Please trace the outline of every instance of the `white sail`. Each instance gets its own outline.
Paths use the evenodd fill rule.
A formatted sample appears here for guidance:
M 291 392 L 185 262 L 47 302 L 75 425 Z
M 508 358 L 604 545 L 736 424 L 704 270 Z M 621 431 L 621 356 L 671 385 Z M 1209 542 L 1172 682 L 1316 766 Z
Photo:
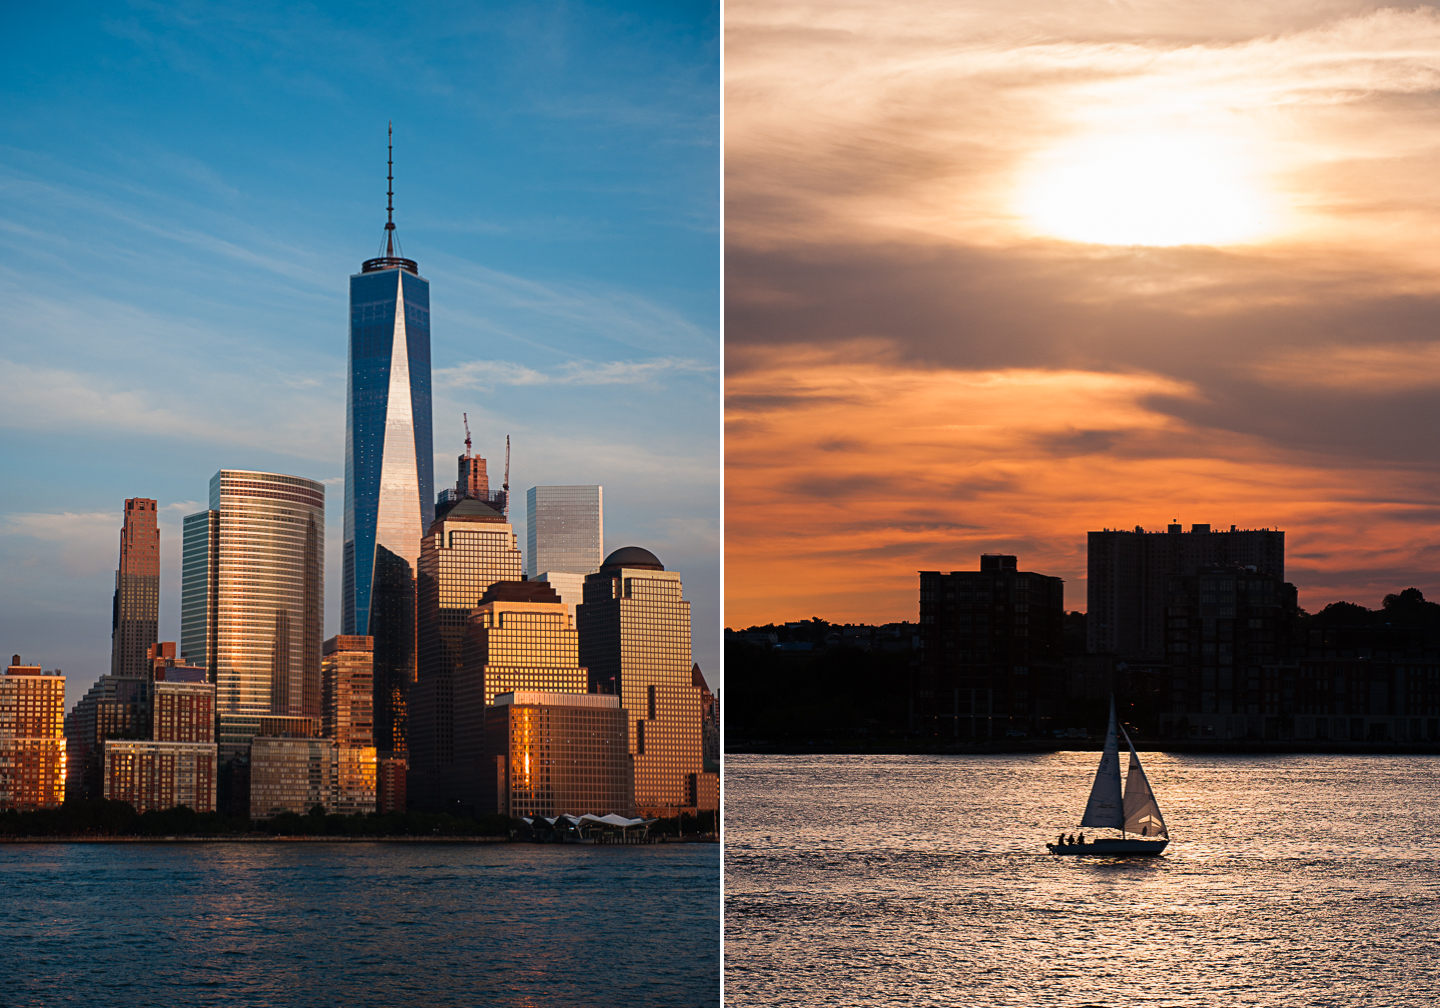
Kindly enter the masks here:
M 1081 823 L 1084 827 L 1122 828 L 1124 823 L 1121 776 L 1118 757 L 1117 720 L 1112 696 L 1109 722 L 1104 750 Z
M 1124 820 L 1123 829 L 1127 832 L 1138 833 L 1147 838 L 1168 838 L 1168 832 L 1149 783 L 1132 742 L 1122 729 L 1126 743 L 1130 750 L 1130 762 L 1126 778 L 1123 800 Z

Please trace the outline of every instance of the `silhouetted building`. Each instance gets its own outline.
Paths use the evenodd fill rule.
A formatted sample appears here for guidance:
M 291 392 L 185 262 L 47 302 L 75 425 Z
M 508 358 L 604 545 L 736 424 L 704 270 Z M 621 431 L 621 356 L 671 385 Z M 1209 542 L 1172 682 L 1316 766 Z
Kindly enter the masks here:
M 578 635 L 564 605 L 546 583 L 535 581 L 499 581 L 488 587 L 470 616 L 463 645 L 461 666 L 454 679 L 455 765 L 453 775 L 440 778 L 442 804 L 478 807 L 480 781 L 489 771 L 485 741 L 486 711 L 500 694 L 514 691 L 585 694 L 589 685 L 586 670 L 578 663 Z
M 635 801 L 640 814 L 666 816 L 718 807 L 718 775 L 705 773 L 703 752 L 702 689 L 694 685 L 689 603 L 683 599 L 680 575 L 666 571 L 657 557 L 646 549 L 630 546 L 615 551 L 605 558 L 599 571 L 586 577 L 584 603 L 576 609 L 581 648 L 580 660 L 589 670 L 590 687 L 599 694 L 618 696 L 631 717 L 630 750 L 635 758 Z
M 527 569 L 533 579 L 543 572 L 564 572 L 585 575 L 598 570 L 603 554 L 603 488 L 599 486 L 564 485 L 531 487 L 527 494 Z
M 692 668 L 692 684 L 701 690 L 701 710 L 702 754 L 705 772 L 719 773 L 720 768 L 721 738 L 719 698 L 711 693 L 699 665 L 695 663 Z
M 66 748 L 63 725 L 65 677 L 58 672 L 44 673 L 40 666 L 23 665 L 17 654 L 0 681 L 0 809 L 25 811 L 59 807 L 65 800 Z
M 421 541 L 434 518 L 429 283 L 418 274 L 418 264 L 399 253 L 392 216 L 387 222 L 385 255 L 363 262 L 360 272 L 350 277 L 350 333 L 348 358 L 344 521 L 343 536 L 342 635 L 373 637 L 375 688 L 375 745 L 386 757 L 403 757 L 407 751 L 407 692 L 416 675 L 416 619 L 415 576 Z
M 911 700 L 911 727 L 918 731 L 952 737 L 996 737 L 1009 731 L 1048 732 L 1064 698 L 1063 579 L 1018 569 L 1016 556 L 987 554 L 981 556 L 979 571 L 920 571 L 919 653 Z
M 493 705 L 484 709 L 484 763 L 492 772 L 477 774 L 479 814 L 497 813 L 519 817 L 618 813 L 629 818 L 633 809 L 633 758 L 628 751 L 628 715 L 614 696 L 515 690 L 497 696 Z
M 159 585 L 159 536 L 156 500 L 136 498 L 126 500 L 120 540 L 120 553 L 113 604 L 111 674 L 136 676 L 147 673 L 146 649 L 158 639 Z
M 282 474 L 222 469 L 210 481 L 210 509 L 184 519 L 181 632 L 182 651 L 192 663 L 205 666 L 215 688 L 221 763 L 241 757 L 264 717 L 320 718 L 321 712 L 321 661 L 323 594 L 324 485 L 316 481 Z
M 520 582 L 523 576 L 521 556 L 512 527 L 501 513 L 478 498 L 462 498 L 438 505 L 435 519 L 421 545 L 417 586 L 419 658 L 418 680 L 410 689 L 409 791 L 415 806 L 422 809 L 439 809 L 455 769 L 455 677 L 460 664 L 467 622 L 488 588 L 500 581 Z
M 1272 529 L 1215 531 L 1207 524 L 1194 524 L 1188 533 L 1178 524 L 1170 524 L 1167 532 L 1107 530 L 1088 532 L 1087 632 L 1090 652 L 1114 652 L 1128 660 L 1163 661 L 1167 652 L 1164 622 L 1168 579 L 1174 575 L 1190 575 L 1205 566 L 1253 567 L 1256 571 L 1284 582 L 1284 532 Z
M 1290 646 L 1298 613 L 1296 589 L 1275 576 L 1259 573 L 1247 567 L 1204 566 L 1194 573 L 1167 577 L 1164 613 L 1166 670 L 1160 705 L 1161 734 L 1221 738 L 1245 737 L 1254 728 L 1245 718 L 1278 717 L 1293 696 L 1294 685 L 1281 682 L 1280 666 L 1294 658 Z

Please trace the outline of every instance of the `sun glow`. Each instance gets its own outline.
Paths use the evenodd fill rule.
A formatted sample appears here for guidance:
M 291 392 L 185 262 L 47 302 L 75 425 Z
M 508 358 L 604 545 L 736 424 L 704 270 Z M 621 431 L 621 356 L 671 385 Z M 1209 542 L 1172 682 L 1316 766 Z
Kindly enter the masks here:
M 1036 161 L 1022 183 L 1018 210 L 1037 233 L 1085 243 L 1158 246 L 1231 244 L 1257 240 L 1277 230 L 1277 211 L 1236 147 L 1221 139 L 1188 134 L 1153 134 L 1085 139 L 1051 151 Z

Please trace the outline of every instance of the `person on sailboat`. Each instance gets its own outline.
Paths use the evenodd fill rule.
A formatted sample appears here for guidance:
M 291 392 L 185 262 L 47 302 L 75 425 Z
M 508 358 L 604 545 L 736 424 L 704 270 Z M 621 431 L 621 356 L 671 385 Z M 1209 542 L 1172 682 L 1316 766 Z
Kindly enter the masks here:
M 1080 845 L 1084 845 L 1085 841 L 1084 835 L 1082 831 L 1079 835 L 1078 841 Z

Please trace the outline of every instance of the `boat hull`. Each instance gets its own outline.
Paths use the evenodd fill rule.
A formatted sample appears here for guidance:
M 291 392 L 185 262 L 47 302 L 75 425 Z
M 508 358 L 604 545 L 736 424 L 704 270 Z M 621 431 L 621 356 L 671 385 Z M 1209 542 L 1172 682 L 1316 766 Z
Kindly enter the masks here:
M 1082 844 L 1062 844 L 1050 843 L 1045 846 L 1052 854 L 1065 855 L 1114 856 L 1121 855 L 1159 855 L 1168 844 L 1168 840 L 1135 840 L 1100 840 Z

